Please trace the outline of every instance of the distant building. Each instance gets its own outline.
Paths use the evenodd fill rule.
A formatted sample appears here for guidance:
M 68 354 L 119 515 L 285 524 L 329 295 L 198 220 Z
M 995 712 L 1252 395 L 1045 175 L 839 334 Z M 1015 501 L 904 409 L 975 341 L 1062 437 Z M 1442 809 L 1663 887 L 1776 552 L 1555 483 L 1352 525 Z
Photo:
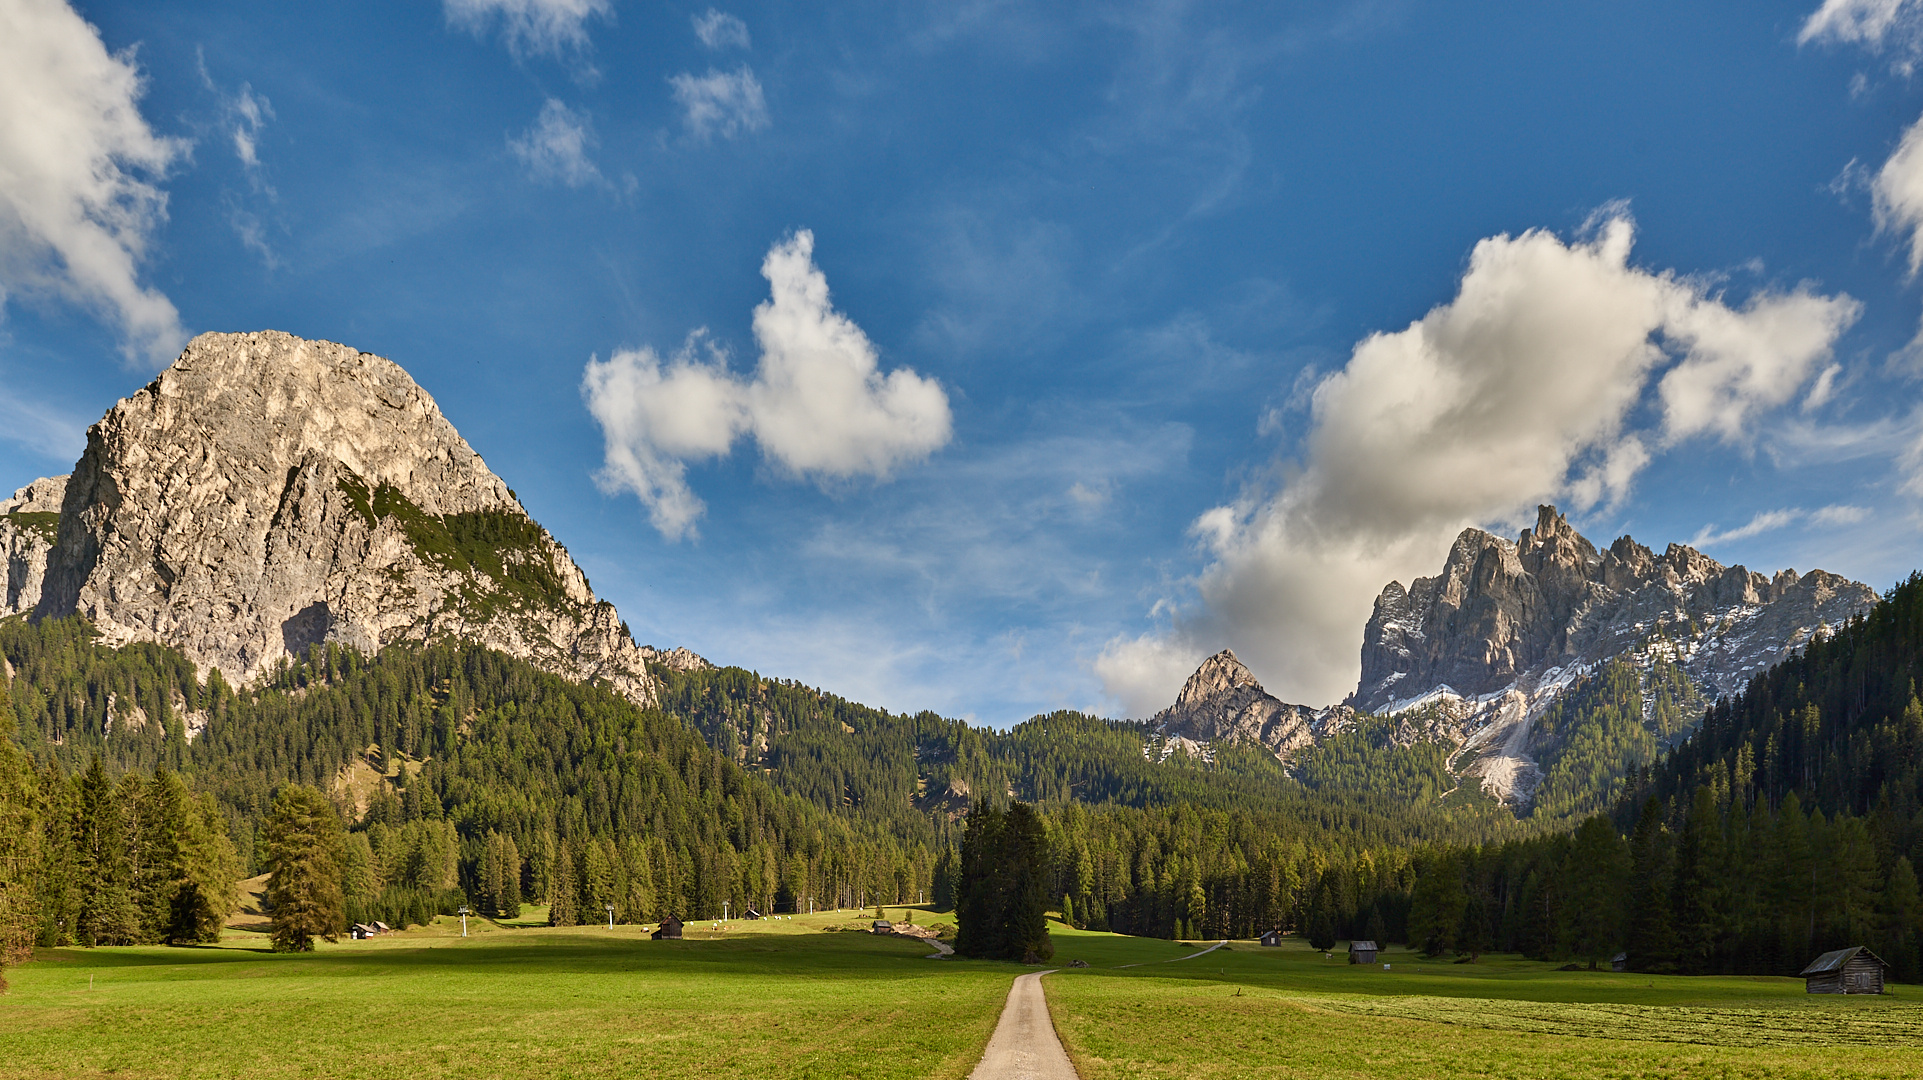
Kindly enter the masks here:
M 742 917 L 747 920 L 758 920 L 764 917 L 755 909 L 751 907 L 747 909 Z
M 1811 994 L 1883 994 L 1888 965 L 1864 946 L 1825 952 L 1800 973 L 1806 978 L 1806 991 Z
M 872 923 L 871 932 L 880 934 L 893 932 L 893 925 L 891 921 L 884 919 L 877 919 Z
M 1627 956 L 1626 952 L 1619 952 L 1611 958 L 1610 964 L 1612 972 L 1627 972 Z
M 378 932 L 374 927 L 366 924 L 356 923 L 351 928 L 350 932 L 353 939 L 360 940 L 375 936 Z
M 1272 929 L 1263 933 L 1260 938 L 1260 945 L 1268 947 L 1279 947 L 1283 944 L 1284 933 L 1278 929 Z
M 653 940 L 673 939 L 679 940 L 683 938 L 683 924 L 679 919 L 671 915 L 664 920 L 659 928 L 650 935 Z
M 1373 964 L 1376 960 L 1378 949 L 1376 942 L 1372 940 L 1355 940 L 1350 943 L 1349 952 L 1349 963 L 1354 964 Z

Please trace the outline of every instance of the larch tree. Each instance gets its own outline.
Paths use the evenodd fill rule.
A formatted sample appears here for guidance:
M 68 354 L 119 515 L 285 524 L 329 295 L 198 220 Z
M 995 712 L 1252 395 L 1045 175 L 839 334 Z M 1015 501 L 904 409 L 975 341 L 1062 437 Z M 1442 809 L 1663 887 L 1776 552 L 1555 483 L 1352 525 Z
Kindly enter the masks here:
M 267 824 L 269 878 L 265 895 L 272 908 L 272 941 L 275 951 L 311 951 L 316 939 L 336 940 L 346 928 L 343 883 L 346 859 L 344 830 L 334 806 L 319 790 L 305 785 L 288 785 L 274 802 Z

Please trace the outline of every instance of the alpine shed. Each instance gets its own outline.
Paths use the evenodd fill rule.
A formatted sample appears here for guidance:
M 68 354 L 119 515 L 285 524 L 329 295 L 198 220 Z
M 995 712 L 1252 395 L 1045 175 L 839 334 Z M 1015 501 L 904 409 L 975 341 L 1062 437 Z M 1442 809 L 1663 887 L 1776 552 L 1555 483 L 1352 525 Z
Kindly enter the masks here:
M 1811 994 L 1882 994 L 1888 965 L 1864 946 L 1824 952 L 1800 973 L 1807 979 L 1807 992 Z

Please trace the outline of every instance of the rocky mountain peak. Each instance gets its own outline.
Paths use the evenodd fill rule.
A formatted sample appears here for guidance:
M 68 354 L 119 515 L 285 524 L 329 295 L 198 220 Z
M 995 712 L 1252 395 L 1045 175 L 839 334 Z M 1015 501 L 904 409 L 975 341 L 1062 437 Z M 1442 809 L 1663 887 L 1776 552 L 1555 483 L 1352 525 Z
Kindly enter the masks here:
M 1157 714 L 1150 722 L 1154 731 L 1165 739 L 1208 745 L 1218 741 L 1256 743 L 1283 758 L 1313 741 L 1332 718 L 1353 715 L 1350 709 L 1316 710 L 1285 703 L 1267 693 L 1250 670 L 1227 648 L 1203 661 L 1187 681 L 1173 706 Z
M 89 430 L 86 449 L 66 484 L 34 611 L 41 615 L 84 614 L 113 645 L 139 640 L 163 641 L 238 683 L 253 679 L 283 658 L 321 641 L 340 641 L 370 652 L 395 641 L 459 638 L 495 647 L 572 678 L 603 678 L 639 702 L 653 699 L 646 651 L 635 646 L 612 606 L 597 600 L 584 575 L 398 364 L 346 346 L 271 332 L 201 335 L 148 386 L 117 404 Z
M 1657 657 L 1676 664 L 1707 699 L 1739 691 L 1751 676 L 1877 602 L 1873 589 L 1821 570 L 1802 575 L 1787 569 L 1768 577 L 1739 566 L 1727 567 L 1687 545 L 1670 544 L 1661 556 L 1625 535 L 1601 552 L 1551 506 L 1541 506 L 1535 528 L 1524 530 L 1514 543 L 1475 528 L 1461 533 L 1437 576 L 1384 587 L 1364 632 L 1360 683 L 1347 704 L 1369 712 L 1396 712 L 1424 702 L 1452 702 L 1466 733 L 1487 749 L 1484 776 L 1500 793 L 1526 798 L 1531 767 L 1526 755 L 1529 726 L 1571 679 L 1607 660 L 1633 653 L 1649 664 Z

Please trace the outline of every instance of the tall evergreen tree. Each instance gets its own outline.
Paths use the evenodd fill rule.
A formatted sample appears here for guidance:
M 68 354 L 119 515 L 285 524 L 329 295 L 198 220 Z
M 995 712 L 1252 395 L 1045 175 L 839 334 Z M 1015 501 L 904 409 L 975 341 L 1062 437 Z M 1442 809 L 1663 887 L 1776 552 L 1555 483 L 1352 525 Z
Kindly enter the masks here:
M 1566 948 L 1568 954 L 1586 961 L 1593 971 L 1620 946 L 1624 930 L 1624 898 L 1620 886 L 1628 876 L 1622 842 L 1608 818 L 1598 815 L 1587 818 L 1578 829 L 1569 853 L 1564 874 L 1567 881 Z
M 15 722 L 6 679 L 0 677 L 0 969 L 29 957 L 38 928 L 40 914 L 35 891 L 40 845 L 39 792 L 32 762 L 13 742 Z M 0 991 L 5 989 L 4 974 L 0 974 Z
M 346 863 L 345 836 L 339 817 L 331 802 L 315 788 L 303 785 L 288 785 L 275 800 L 268 819 L 266 834 L 270 875 L 265 895 L 272 910 L 272 941 L 275 951 L 311 951 L 316 939 L 335 940 L 346 930 L 345 901 L 342 885 Z
M 1631 842 L 1631 868 L 1628 894 L 1629 918 L 1626 947 L 1628 962 L 1634 970 L 1645 972 L 1672 972 L 1676 967 L 1675 943 L 1670 916 L 1673 874 L 1669 836 L 1663 825 L 1663 806 L 1652 796 L 1644 805 Z

